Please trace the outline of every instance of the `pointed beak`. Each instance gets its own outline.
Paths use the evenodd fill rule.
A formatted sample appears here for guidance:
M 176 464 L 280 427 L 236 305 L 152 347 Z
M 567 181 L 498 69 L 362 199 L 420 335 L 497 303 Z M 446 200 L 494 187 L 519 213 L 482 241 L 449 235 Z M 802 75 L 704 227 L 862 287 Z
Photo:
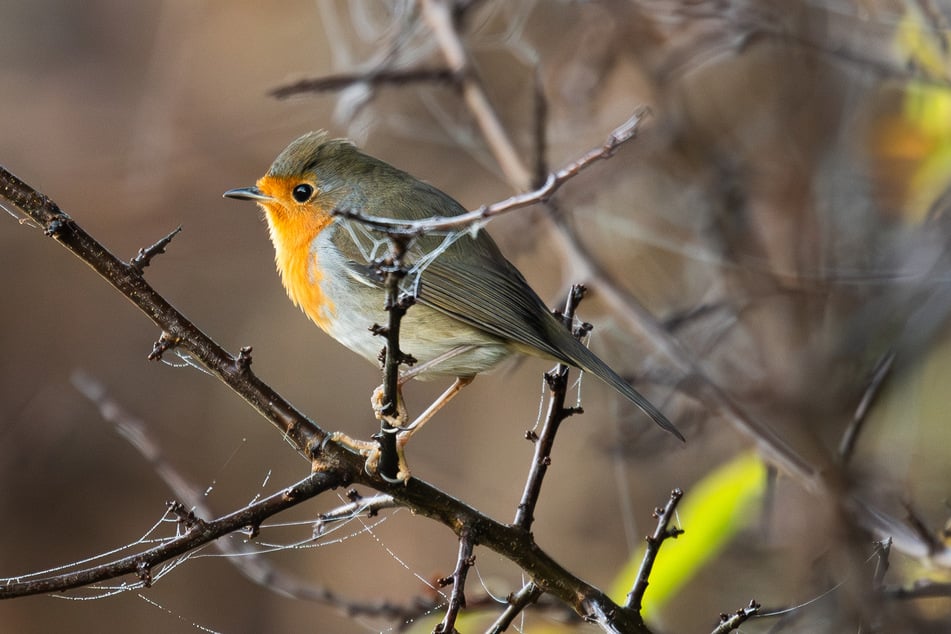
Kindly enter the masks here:
M 230 189 L 223 193 L 223 197 L 244 200 L 249 200 L 263 202 L 273 201 L 273 198 L 265 194 L 255 186 L 250 187 Z

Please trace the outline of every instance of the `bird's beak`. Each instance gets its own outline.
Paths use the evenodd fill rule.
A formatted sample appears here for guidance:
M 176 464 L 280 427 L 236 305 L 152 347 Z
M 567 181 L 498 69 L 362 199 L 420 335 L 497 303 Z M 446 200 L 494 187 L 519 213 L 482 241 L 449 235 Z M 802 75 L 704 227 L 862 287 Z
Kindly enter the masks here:
M 250 187 L 230 189 L 223 193 L 223 197 L 244 200 L 250 200 L 264 202 L 273 201 L 273 198 L 265 194 L 255 186 Z

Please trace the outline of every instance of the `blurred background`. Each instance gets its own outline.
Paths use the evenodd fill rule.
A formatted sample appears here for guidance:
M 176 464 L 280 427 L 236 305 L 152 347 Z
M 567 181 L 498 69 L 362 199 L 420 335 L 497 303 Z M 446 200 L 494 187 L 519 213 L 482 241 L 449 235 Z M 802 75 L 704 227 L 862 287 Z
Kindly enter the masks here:
M 565 186 L 550 209 L 515 212 L 488 228 L 542 296 L 555 306 L 573 281 L 593 286 L 580 315 L 595 324 L 591 346 L 667 412 L 689 439 L 685 446 L 662 434 L 594 380 L 583 381 L 584 414 L 563 428 L 536 516 L 535 533 L 540 545 L 577 575 L 606 589 L 652 526 L 650 512 L 675 486 L 690 490 L 715 469 L 752 445 L 777 460 L 775 441 L 834 484 L 824 494 L 786 468 L 729 529 L 730 537 L 652 618 L 659 631 L 710 631 L 719 616 L 756 600 L 781 608 L 820 599 L 784 618 L 749 622 L 742 631 L 857 631 L 939 631 L 949 617 L 947 599 L 869 604 L 871 538 L 841 504 L 857 498 L 920 523 L 919 539 L 938 538 L 948 513 L 951 430 L 948 424 L 948 187 L 951 182 L 950 7 L 944 1 L 507 1 L 457 2 L 458 25 L 484 87 L 525 164 L 555 169 L 603 143 L 609 132 L 645 103 L 654 112 L 639 137 Z M 367 438 L 375 427 L 368 401 L 379 371 L 322 334 L 283 295 L 263 221 L 253 206 L 220 198 L 225 189 L 253 184 L 285 145 L 305 131 L 323 128 L 438 186 L 472 208 L 515 194 L 456 89 L 444 83 L 353 84 L 344 90 L 277 100 L 268 92 L 309 77 L 446 65 L 414 2 L 248 1 L 145 0 L 134 2 L 0 1 L 0 163 L 60 204 L 80 225 L 120 257 L 128 258 L 181 224 L 183 231 L 145 273 L 150 283 L 229 351 L 252 344 L 256 373 L 325 428 Z M 66 565 L 147 537 L 175 494 L 72 384 L 81 371 L 145 424 L 166 458 L 221 515 L 298 480 L 309 468 L 272 428 L 220 383 L 192 368 L 146 360 L 159 330 L 79 261 L 11 211 L 0 215 L 0 482 L 0 578 Z M 12 632 L 298 632 L 396 631 L 400 623 L 346 616 L 338 607 L 291 599 L 249 580 L 210 547 L 148 588 L 89 601 L 69 600 L 109 594 L 107 588 L 0 602 L 0 630 Z M 535 425 L 546 363 L 527 359 L 480 378 L 409 445 L 413 472 L 501 521 L 512 521 L 531 454 L 523 432 Z M 445 528 L 402 511 L 350 524 L 312 547 L 269 553 L 267 563 L 355 601 L 410 603 L 455 566 L 456 538 Z M 481 548 L 469 592 L 504 596 L 521 585 L 520 570 Z M 849 459 L 836 452 L 875 371 L 890 366 Z M 895 553 L 889 583 L 942 578 L 944 572 Z M 767 436 L 742 429 L 709 394 L 714 384 Z M 307 541 L 310 526 L 264 529 L 259 544 Z M 276 519 L 305 521 L 341 502 L 326 495 Z M 424 383 L 406 392 L 417 412 L 446 386 Z M 542 631 L 551 621 L 532 615 L 524 631 Z M 645 328 L 644 309 L 660 332 Z

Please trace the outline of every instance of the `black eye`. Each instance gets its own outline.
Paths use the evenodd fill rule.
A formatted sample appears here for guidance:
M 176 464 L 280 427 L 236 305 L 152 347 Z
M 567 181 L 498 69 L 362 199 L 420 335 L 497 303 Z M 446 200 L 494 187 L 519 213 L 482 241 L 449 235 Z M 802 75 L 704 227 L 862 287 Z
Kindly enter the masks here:
M 292 191 L 292 198 L 299 203 L 303 203 L 309 200 L 314 193 L 314 189 L 312 185 L 304 183 L 296 186 Z

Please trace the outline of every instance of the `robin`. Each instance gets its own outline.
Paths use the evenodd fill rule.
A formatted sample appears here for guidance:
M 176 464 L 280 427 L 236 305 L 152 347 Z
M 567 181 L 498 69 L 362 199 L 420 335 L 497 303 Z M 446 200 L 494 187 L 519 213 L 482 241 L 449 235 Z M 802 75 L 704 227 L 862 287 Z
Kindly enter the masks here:
M 387 163 L 364 153 L 345 139 L 328 139 L 325 132 L 311 132 L 298 138 L 282 151 L 256 186 L 226 191 L 224 197 L 255 201 L 263 208 L 276 254 L 277 268 L 290 299 L 327 334 L 375 364 L 382 345 L 369 326 L 386 323 L 383 280 L 373 260 L 386 252 L 387 241 L 359 223 L 331 213 L 336 210 L 409 221 L 465 213 L 465 208 L 444 192 Z M 514 353 L 524 353 L 568 364 L 598 377 L 636 405 L 658 425 L 683 440 L 683 436 L 658 409 L 571 334 L 528 284 L 522 274 L 506 259 L 490 236 L 482 229 L 450 235 L 422 235 L 415 239 L 407 255 L 417 301 L 401 321 L 400 347 L 419 363 L 405 374 L 419 379 L 456 378 L 453 386 L 402 435 L 400 448 L 432 413 L 480 373 L 489 370 Z M 409 477 L 401 462 L 401 479 Z

